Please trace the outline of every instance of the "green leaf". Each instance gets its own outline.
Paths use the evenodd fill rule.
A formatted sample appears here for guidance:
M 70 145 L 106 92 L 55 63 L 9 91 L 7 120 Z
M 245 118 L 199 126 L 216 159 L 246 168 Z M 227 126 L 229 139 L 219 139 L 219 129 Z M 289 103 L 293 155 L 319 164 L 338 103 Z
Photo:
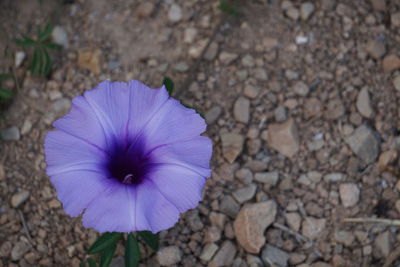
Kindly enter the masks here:
M 0 81 L 10 78 L 12 78 L 15 76 L 13 74 L 9 73 L 2 73 L 4 74 L 0 74 Z
M 139 245 L 132 233 L 130 233 L 127 238 L 127 241 L 125 249 L 125 266 L 128 267 L 137 267 L 140 260 L 140 252 Z
M 166 88 L 170 96 L 172 96 L 172 95 L 174 88 L 174 84 L 172 80 L 168 77 L 165 77 L 163 80 L 163 84 Z
M 86 266 L 85 262 L 81 262 L 83 263 L 80 263 L 79 267 L 86 267 Z
M 44 46 L 50 49 L 55 50 L 59 50 L 63 47 L 61 45 L 54 43 L 50 42 L 47 42 L 43 43 Z
M 38 75 L 40 67 L 40 51 L 39 47 L 36 47 L 34 50 L 33 56 L 31 64 L 31 69 L 32 75 Z
M 159 247 L 159 240 L 158 236 L 148 231 L 139 231 L 138 234 L 143 240 L 146 244 L 150 246 L 154 251 L 157 251 Z
M 109 247 L 102 252 L 100 260 L 100 267 L 107 267 L 109 266 L 114 255 L 116 249 L 116 245 L 114 243 L 114 245 Z
M 88 252 L 90 254 L 95 254 L 104 250 L 114 245 L 121 239 L 122 235 L 122 233 L 112 232 L 113 233 L 108 232 L 103 234 L 102 234 L 89 249 Z
M 0 99 L 6 100 L 10 100 L 13 96 L 13 93 L 11 91 L 1 88 L 0 89 Z
M 39 30 L 39 34 L 38 39 L 40 42 L 44 41 L 49 38 L 51 33 L 53 29 L 53 25 L 50 23 L 48 23 L 45 27 L 43 31 Z
M 234 16 L 239 16 L 240 14 L 239 10 L 233 5 L 231 1 L 224 0 L 220 0 L 218 7 L 221 11 L 229 15 Z
M 22 40 L 20 39 L 16 39 L 15 42 L 18 46 L 24 47 L 31 46 L 35 46 L 36 44 L 36 42 L 34 40 L 29 37 L 25 35 L 24 35 Z
M 43 76 L 47 76 L 50 73 L 52 65 L 52 60 L 50 56 L 45 48 L 43 48 L 43 51 L 45 60 L 44 67 Z
M 97 266 L 95 261 L 91 258 L 88 258 L 87 261 L 89 263 L 89 267 L 96 267 Z

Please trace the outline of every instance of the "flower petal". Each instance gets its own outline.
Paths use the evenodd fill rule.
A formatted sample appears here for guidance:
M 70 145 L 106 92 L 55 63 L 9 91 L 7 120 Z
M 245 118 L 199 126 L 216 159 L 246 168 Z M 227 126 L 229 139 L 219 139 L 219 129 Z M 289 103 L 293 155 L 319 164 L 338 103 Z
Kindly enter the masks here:
M 199 135 L 204 132 L 206 128 L 206 124 L 203 118 L 192 109 L 184 107 L 180 102 L 174 99 L 170 98 L 151 119 L 144 128 L 142 136 L 144 136 L 147 144 L 147 149 L 151 149 L 164 144 L 170 144 L 175 142 L 189 140 Z
M 60 130 L 56 130 L 54 131 L 50 131 L 46 136 L 44 145 L 47 165 L 47 174 L 50 176 L 62 173 L 79 170 L 88 170 L 102 172 L 104 167 L 103 167 L 106 160 L 106 153 L 96 146 L 76 137 L 70 135 Z
M 59 119 L 53 123 L 54 127 L 59 129 L 85 141 L 101 148 L 106 148 L 106 136 L 103 131 L 102 127 L 95 114 L 88 104 L 84 97 L 80 96 L 74 98 L 72 102 L 73 104 L 70 112 L 63 117 Z
M 58 199 L 62 202 L 66 213 L 73 217 L 77 216 L 86 208 L 89 203 L 95 199 L 108 188 L 110 182 L 115 182 L 110 179 L 108 179 L 96 172 L 88 171 L 72 171 L 70 172 L 57 174 L 52 176 L 51 180 L 57 191 Z
M 101 232 L 114 232 L 127 232 L 147 230 L 151 231 L 155 233 L 173 226 L 179 218 L 179 211 L 155 189 L 151 184 L 144 182 L 137 186 L 116 184 L 110 186 L 107 191 L 96 198 L 96 200 L 90 203 L 83 215 L 83 223 L 85 227 L 91 227 L 96 229 Z
M 180 142 L 164 145 L 159 146 L 152 150 L 149 154 L 152 159 L 154 163 L 163 163 L 179 165 L 186 168 L 190 169 L 194 172 L 204 177 L 208 177 L 211 175 L 210 166 L 210 161 L 212 153 L 212 144 L 211 140 L 207 137 L 203 136 L 199 136 L 188 141 Z
M 189 169 L 174 165 L 165 164 L 159 167 L 155 167 L 145 180 L 147 181 L 151 181 L 158 190 L 162 193 L 164 197 L 176 207 L 180 212 L 184 212 L 197 206 L 202 197 L 202 191 L 205 184 L 205 178 Z

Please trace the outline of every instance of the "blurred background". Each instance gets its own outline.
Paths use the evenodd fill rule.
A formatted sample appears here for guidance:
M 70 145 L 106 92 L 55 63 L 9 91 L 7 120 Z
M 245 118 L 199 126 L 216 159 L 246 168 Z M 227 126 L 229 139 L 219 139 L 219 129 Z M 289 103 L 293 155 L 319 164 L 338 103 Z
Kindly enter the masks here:
M 175 82 L 175 97 L 204 115 L 208 125 L 207 135 L 213 139 L 212 178 L 208 180 L 203 199 L 198 208 L 183 214 L 176 227 L 160 233 L 161 249 L 157 254 L 141 243 L 143 253 L 142 266 L 366 266 L 396 266 L 400 264 L 400 233 L 398 227 L 388 224 L 367 223 L 365 219 L 358 223 L 347 223 L 342 220 L 348 217 L 398 219 L 400 213 L 398 151 L 400 147 L 399 113 L 400 81 L 400 2 L 395 0 L 269 0 L 226 1 L 208 0 L 63 0 L 0 0 L 0 266 L 78 266 L 87 257 L 86 250 L 98 236 L 96 231 L 83 228 L 79 218 L 70 218 L 64 213 L 46 174 L 42 143 L 46 132 L 52 128 L 51 123 L 70 109 L 72 99 L 106 79 L 127 81 L 137 79 L 153 87 L 160 87 L 166 75 Z M 119 246 L 112 266 L 123 266 L 123 248 Z

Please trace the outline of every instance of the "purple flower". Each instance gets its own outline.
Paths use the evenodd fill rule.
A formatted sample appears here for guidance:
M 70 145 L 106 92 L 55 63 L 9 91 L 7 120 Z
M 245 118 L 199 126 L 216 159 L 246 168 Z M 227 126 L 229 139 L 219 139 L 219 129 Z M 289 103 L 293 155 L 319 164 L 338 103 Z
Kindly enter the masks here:
M 101 232 L 126 232 L 148 230 L 154 233 L 172 227 L 179 218 L 179 214 L 195 207 L 202 198 L 202 190 L 210 173 L 209 163 L 212 151 L 212 144 L 209 138 L 199 135 L 207 129 L 204 120 L 192 109 L 185 108 L 182 104 L 169 96 L 165 88 L 152 89 L 141 83 L 133 80 L 128 83 L 104 81 L 96 88 L 73 99 L 73 106 L 69 113 L 53 123 L 56 130 L 48 132 L 45 141 L 45 150 L 48 174 L 57 191 L 58 197 L 63 204 L 65 212 L 72 216 L 78 216 L 83 212 L 83 226 L 94 228 Z

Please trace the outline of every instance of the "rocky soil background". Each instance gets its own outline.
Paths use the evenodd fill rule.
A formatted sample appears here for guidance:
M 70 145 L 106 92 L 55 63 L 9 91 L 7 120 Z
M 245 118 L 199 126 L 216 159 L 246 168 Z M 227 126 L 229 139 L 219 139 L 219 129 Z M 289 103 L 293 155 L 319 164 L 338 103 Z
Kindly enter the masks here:
M 398 152 L 400 148 L 399 108 L 400 90 L 400 2 L 394 0 L 236 1 L 239 16 L 229 16 L 218 8 L 219 1 L 196 0 L 122 1 L 90 0 L 66 1 L 62 4 L 52 1 L 2 0 L 0 4 L 0 73 L 13 71 L 18 80 L 6 80 L 3 85 L 17 94 L 14 101 L 0 118 L 0 132 L 3 140 L 0 144 L 0 266 L 77 266 L 86 256 L 86 250 L 98 235 L 95 231 L 83 228 L 79 218 L 69 218 L 64 212 L 44 171 L 43 140 L 53 121 L 67 112 L 71 104 L 71 99 L 105 79 L 121 80 L 138 79 L 154 87 L 159 87 L 164 76 L 170 76 L 176 84 L 176 96 L 205 115 L 208 125 L 207 135 L 214 140 L 213 172 L 204 192 L 204 198 L 198 208 L 183 214 L 175 227 L 161 233 L 161 249 L 157 254 L 141 244 L 143 253 L 142 266 L 297 266 L 305 267 L 348 266 L 400 266 L 400 233 L 398 227 L 388 224 L 343 222 L 348 217 L 398 219 L 400 214 Z M 50 79 L 33 78 L 28 70 L 33 51 L 15 46 L 13 40 L 23 34 L 34 35 L 36 25 L 45 25 L 50 20 L 56 25 L 52 35 L 53 40 L 63 46 L 62 51 L 54 54 L 55 64 Z M 114 259 L 113 266 L 123 266 L 123 257 Z M 124 248 L 118 247 L 118 255 L 122 255 Z

